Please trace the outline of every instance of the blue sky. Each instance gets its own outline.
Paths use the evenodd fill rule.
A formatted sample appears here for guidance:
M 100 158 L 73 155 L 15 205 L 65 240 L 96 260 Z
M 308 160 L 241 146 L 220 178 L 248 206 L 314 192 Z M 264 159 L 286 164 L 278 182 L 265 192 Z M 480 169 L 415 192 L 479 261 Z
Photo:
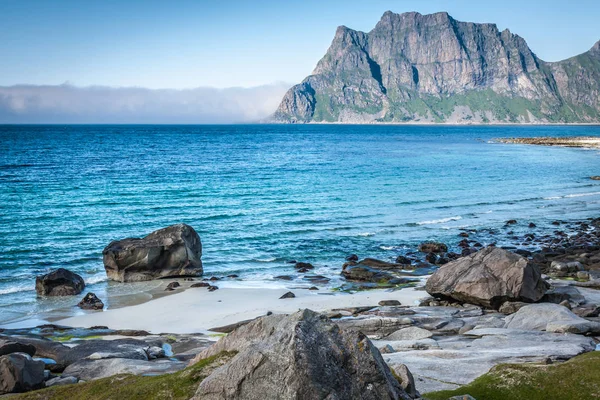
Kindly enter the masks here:
M 330 44 L 337 26 L 342 25 L 365 31 L 372 29 L 386 9 L 396 12 L 418 11 L 424 13 L 447 11 L 457 19 L 476 22 L 496 22 L 500 29 L 507 28 L 524 37 L 537 55 L 546 61 L 556 61 L 587 51 L 600 37 L 600 1 L 581 0 L 573 1 L 440 1 L 328 0 L 198 1 L 127 1 L 103 0 L 55 1 L 0 0 L 0 86 L 19 84 L 59 84 L 67 82 L 77 85 L 137 86 L 151 88 L 190 88 L 202 86 L 225 87 L 238 86 L 247 87 L 277 82 L 297 83 L 311 72 Z

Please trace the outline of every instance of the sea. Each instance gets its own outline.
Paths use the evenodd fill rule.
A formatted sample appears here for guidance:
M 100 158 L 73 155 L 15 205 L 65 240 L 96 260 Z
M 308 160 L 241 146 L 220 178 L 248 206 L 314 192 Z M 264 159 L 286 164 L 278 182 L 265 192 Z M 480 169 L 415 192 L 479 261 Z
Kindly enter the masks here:
M 340 269 L 347 254 L 391 260 L 414 249 L 423 240 L 438 240 L 456 246 L 461 230 L 472 230 L 481 243 L 502 242 L 504 238 L 485 234 L 490 229 L 502 230 L 505 220 L 516 219 L 519 223 L 510 227 L 516 234 L 526 232 L 531 221 L 541 230 L 553 230 L 552 220 L 579 220 L 600 216 L 600 181 L 591 180 L 590 175 L 600 175 L 600 151 L 592 150 L 496 143 L 494 139 L 508 137 L 563 136 L 600 136 L 599 126 L 441 126 L 375 125 L 19 125 L 0 127 L 0 325 L 35 318 L 58 309 L 75 309 L 78 298 L 38 299 L 35 292 L 35 277 L 62 266 L 83 276 L 88 290 L 97 294 L 111 308 L 120 296 L 148 292 L 159 283 L 126 284 L 107 281 L 101 251 L 111 240 L 142 236 L 170 224 L 185 223 L 194 227 L 202 239 L 205 276 L 240 275 L 237 279 L 219 281 L 224 287 L 280 287 L 300 284 L 301 277 L 289 282 L 273 279 L 277 275 L 294 274 L 293 260 L 315 264 L 314 273 L 329 277 L 331 288 L 340 284 Z

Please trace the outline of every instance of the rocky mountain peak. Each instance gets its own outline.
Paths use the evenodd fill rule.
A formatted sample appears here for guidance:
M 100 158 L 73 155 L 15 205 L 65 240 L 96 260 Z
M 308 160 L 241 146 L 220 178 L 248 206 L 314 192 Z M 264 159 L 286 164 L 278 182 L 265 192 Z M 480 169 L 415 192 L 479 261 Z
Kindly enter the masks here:
M 571 65 L 579 60 L 556 63 L 545 63 L 536 56 L 523 38 L 507 29 L 500 32 L 496 24 L 457 21 L 446 12 L 423 15 L 417 12 L 397 14 L 387 10 L 371 32 L 360 32 L 344 26 L 338 27 L 330 47 L 310 76 L 287 93 L 274 117 L 278 121 L 306 122 L 317 121 L 339 122 L 416 121 L 439 122 L 564 122 L 573 121 L 584 122 L 600 120 L 600 102 L 596 89 L 600 90 L 600 82 L 596 78 L 600 71 L 600 63 L 589 63 L 578 66 Z M 600 55 L 600 41 L 590 50 L 589 55 Z M 577 72 L 579 67 L 592 70 L 582 74 Z M 591 84 L 592 90 L 584 89 Z

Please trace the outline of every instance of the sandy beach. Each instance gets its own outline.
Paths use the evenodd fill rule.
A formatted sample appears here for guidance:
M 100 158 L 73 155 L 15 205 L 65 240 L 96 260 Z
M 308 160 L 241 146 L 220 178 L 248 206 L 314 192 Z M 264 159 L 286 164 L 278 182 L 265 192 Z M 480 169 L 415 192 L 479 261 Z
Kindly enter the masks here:
M 186 291 L 157 299 L 138 305 L 77 316 L 57 321 L 56 324 L 78 327 L 107 326 L 112 329 L 135 329 L 144 330 L 154 333 L 190 333 L 205 332 L 212 328 L 230 324 L 264 315 L 268 312 L 279 313 L 289 313 L 306 308 L 316 311 L 324 311 L 339 308 L 362 306 L 376 306 L 380 300 L 398 300 L 404 305 L 415 305 L 415 301 L 427 296 L 426 292 L 408 288 L 394 291 L 380 290 L 365 291 L 351 294 L 322 291 L 311 291 L 304 289 L 293 289 L 296 298 L 286 299 L 278 299 L 289 290 L 283 289 L 251 289 L 223 288 L 211 293 L 203 288 L 193 288 Z

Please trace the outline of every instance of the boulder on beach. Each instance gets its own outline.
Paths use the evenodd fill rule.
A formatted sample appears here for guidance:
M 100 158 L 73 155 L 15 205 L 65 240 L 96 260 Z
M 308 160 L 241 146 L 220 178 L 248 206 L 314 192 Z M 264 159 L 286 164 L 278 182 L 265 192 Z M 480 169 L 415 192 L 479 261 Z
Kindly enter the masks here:
M 78 307 L 83 308 L 81 309 L 96 310 L 102 310 L 104 306 L 104 304 L 94 293 L 90 292 L 86 294 L 86 296 L 78 303 Z
M 500 248 L 494 247 L 487 247 L 478 252 L 449 263 L 439 268 L 428 280 L 426 284 L 426 292 L 435 297 L 449 298 L 462 302 L 480 305 L 485 307 L 497 309 L 506 301 L 536 302 L 542 298 L 549 286 L 542 277 L 539 268 L 523 257 Z
M 309 310 L 302 310 L 290 315 L 273 315 L 259 318 L 237 329 L 197 356 L 192 363 L 225 352 L 238 352 L 229 362 L 216 370 L 201 382 L 193 399 L 256 399 L 265 398 L 265 393 L 270 398 L 293 399 L 410 399 L 408 395 L 395 378 L 379 352 L 364 334 L 341 329 L 324 316 Z
M 544 330 L 548 332 L 563 333 L 586 334 L 600 334 L 600 323 L 587 320 L 576 315 L 567 308 L 561 305 L 550 303 L 540 303 L 538 304 L 532 304 L 522 307 L 515 313 L 506 318 L 505 327 L 509 329 L 530 330 Z
M 153 232 L 143 238 L 130 238 L 111 242 L 103 251 L 103 262 L 108 277 L 113 280 L 121 282 L 143 281 L 167 277 L 188 276 L 200 276 L 203 272 L 201 259 L 202 249 L 200 237 L 191 226 L 184 224 L 177 224 Z
M 39 389 L 44 387 L 44 362 L 33 360 L 29 354 L 21 353 L 13 353 L 6 355 L 0 356 L 0 395 L 11 393 L 19 393 Z
M 345 263 L 341 274 L 348 280 L 353 281 L 373 282 L 380 283 L 388 282 L 396 277 L 387 272 L 360 264 L 350 263 Z
M 444 253 L 448 251 L 448 246 L 443 243 L 428 241 L 429 242 L 425 242 L 421 243 L 418 247 L 418 250 L 423 253 Z
M 76 295 L 82 292 L 85 287 L 85 282 L 81 276 L 63 268 L 59 268 L 47 274 L 36 277 L 36 291 L 39 296 L 63 296 Z

